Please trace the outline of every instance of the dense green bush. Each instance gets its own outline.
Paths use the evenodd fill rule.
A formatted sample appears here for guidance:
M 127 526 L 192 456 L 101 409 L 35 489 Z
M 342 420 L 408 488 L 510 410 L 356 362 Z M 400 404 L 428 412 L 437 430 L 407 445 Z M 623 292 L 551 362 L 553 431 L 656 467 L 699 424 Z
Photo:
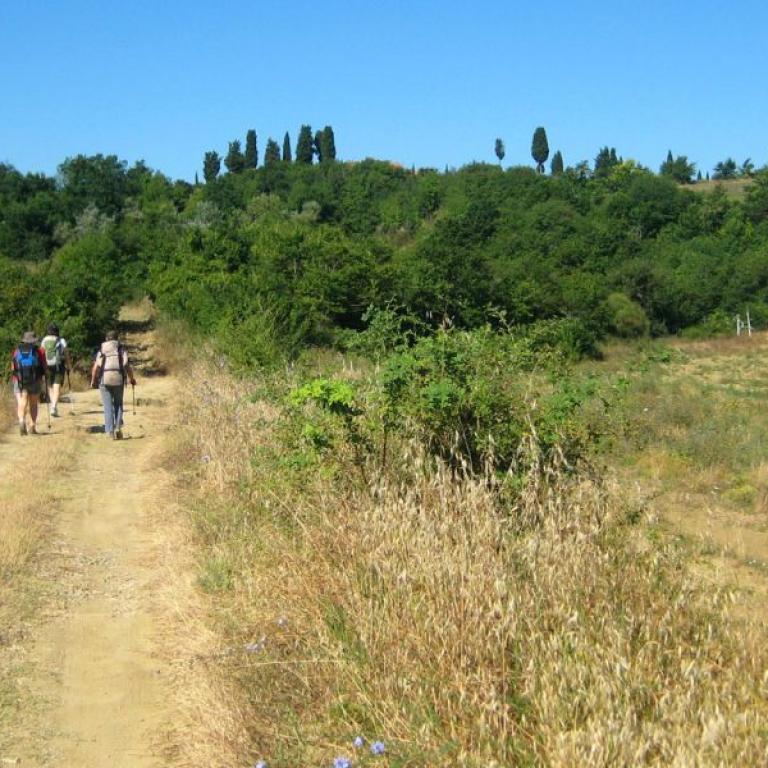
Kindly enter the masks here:
M 627 160 L 593 177 L 587 168 L 568 169 L 553 179 L 525 169 L 475 163 L 457 171 L 411 170 L 371 159 L 358 163 L 283 163 L 226 174 L 199 186 L 173 181 L 139 163 L 130 167 L 113 156 L 72 157 L 62 164 L 58 181 L 0 165 L 0 256 L 35 269 L 26 305 L 0 314 L 0 325 L 9 339 L 27 322 L 38 327 L 55 318 L 81 347 L 92 343 L 115 315 L 108 307 L 147 292 L 162 311 L 204 334 L 221 335 L 224 346 L 234 346 L 239 327 L 250 340 L 265 306 L 280 350 L 292 356 L 308 345 L 345 345 L 366 329 L 367 307 L 395 307 L 416 335 L 445 325 L 471 330 L 488 324 L 519 326 L 552 320 L 552 327 L 538 325 L 533 334 L 568 336 L 573 355 L 594 353 L 594 339 L 609 333 L 624 336 L 675 333 L 694 327 L 706 334 L 713 317 L 754 307 L 755 327 L 764 326 L 768 294 L 768 229 L 765 170 L 759 171 L 742 201 L 719 190 L 698 195 Z M 268 343 L 236 364 L 261 366 L 270 352 Z M 7 280 L 30 283 L 24 273 Z

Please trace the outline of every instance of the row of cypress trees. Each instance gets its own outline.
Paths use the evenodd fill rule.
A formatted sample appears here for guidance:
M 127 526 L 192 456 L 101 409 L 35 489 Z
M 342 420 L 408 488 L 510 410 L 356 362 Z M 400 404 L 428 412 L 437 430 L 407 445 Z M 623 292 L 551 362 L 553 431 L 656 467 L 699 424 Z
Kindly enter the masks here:
M 313 133 L 310 125 L 304 124 L 300 128 L 296 145 L 295 163 L 312 164 L 315 156 L 320 163 L 336 161 L 335 138 L 333 128 L 329 125 Z M 244 152 L 238 139 L 229 142 L 228 152 L 222 160 L 229 173 L 239 173 L 245 170 L 258 167 L 258 155 L 257 136 L 254 129 L 248 129 L 246 136 Z M 267 141 L 264 156 L 264 165 L 268 167 L 278 162 L 294 162 L 291 146 L 290 134 L 286 131 L 283 141 L 282 150 L 276 141 L 270 137 Z M 217 178 L 221 170 L 222 157 L 215 151 L 207 151 L 203 161 L 203 173 L 206 184 Z

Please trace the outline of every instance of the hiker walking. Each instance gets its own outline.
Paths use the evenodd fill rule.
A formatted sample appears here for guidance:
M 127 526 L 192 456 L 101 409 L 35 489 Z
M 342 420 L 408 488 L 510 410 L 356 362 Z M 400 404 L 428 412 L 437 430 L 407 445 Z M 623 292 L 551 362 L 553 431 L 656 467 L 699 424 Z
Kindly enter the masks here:
M 91 373 L 91 386 L 99 388 L 104 409 L 105 433 L 113 439 L 122 439 L 123 413 L 123 396 L 126 380 L 134 387 L 136 383 L 125 349 L 119 341 L 117 332 L 111 331 L 106 334 L 106 339 L 101 345 L 93 365 Z
M 50 415 L 54 418 L 59 416 L 57 408 L 61 390 L 66 376 L 71 367 L 71 361 L 70 354 L 66 340 L 59 335 L 59 330 L 56 324 L 50 324 L 47 329 L 47 335 L 42 338 L 41 345 L 45 355 L 48 372 L 48 388 Z
M 36 425 L 38 411 L 38 405 L 41 386 L 45 380 L 47 368 L 44 350 L 38 346 L 37 337 L 33 331 L 29 330 L 24 333 L 19 344 L 12 354 L 11 368 L 14 392 L 16 396 L 18 421 L 20 435 L 37 434 Z M 30 423 L 27 427 L 27 412 L 29 413 Z

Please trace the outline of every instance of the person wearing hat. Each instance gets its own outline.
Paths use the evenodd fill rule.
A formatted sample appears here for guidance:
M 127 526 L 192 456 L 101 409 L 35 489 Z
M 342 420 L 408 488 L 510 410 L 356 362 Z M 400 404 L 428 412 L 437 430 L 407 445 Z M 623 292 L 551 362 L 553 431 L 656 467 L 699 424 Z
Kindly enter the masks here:
M 13 352 L 11 364 L 13 385 L 17 401 L 17 411 L 20 435 L 24 436 L 28 434 L 36 434 L 36 424 L 40 389 L 47 374 L 45 354 L 42 348 L 38 346 L 38 339 L 34 332 L 30 330 L 24 333 L 19 344 Z M 26 415 L 29 411 L 30 425 L 28 429 Z
M 128 380 L 135 387 L 136 381 L 126 351 L 118 339 L 116 331 L 111 331 L 106 334 L 106 340 L 101 344 L 91 371 L 91 386 L 99 388 L 104 409 L 105 433 L 113 439 L 122 439 L 123 411 L 123 403 L 124 387 Z

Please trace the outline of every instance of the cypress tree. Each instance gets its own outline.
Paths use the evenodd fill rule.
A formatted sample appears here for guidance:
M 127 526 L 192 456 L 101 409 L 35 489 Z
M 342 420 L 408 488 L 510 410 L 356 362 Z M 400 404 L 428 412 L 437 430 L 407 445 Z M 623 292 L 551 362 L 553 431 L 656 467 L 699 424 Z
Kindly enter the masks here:
M 501 164 L 505 155 L 505 146 L 503 140 L 500 138 L 496 138 L 495 143 L 494 151 L 498 159 L 500 164 Z
M 545 169 L 544 165 L 549 155 L 549 148 L 546 133 L 544 127 L 537 127 L 534 132 L 532 141 L 531 154 L 537 165 L 537 172 L 543 174 Z
M 255 130 L 251 129 L 247 131 L 246 140 L 244 160 L 245 168 L 256 168 L 258 164 L 257 136 Z
M 311 164 L 313 160 L 313 139 L 310 125 L 301 125 L 296 147 L 296 162 L 299 163 Z
M 313 140 L 313 151 L 315 155 L 317 155 L 318 162 L 322 162 L 324 158 L 323 151 L 323 139 L 322 141 L 323 132 L 319 130 L 315 132 Z
M 235 140 L 229 143 L 229 149 L 227 155 L 224 160 L 225 165 L 230 173 L 235 174 L 241 172 L 245 166 L 245 161 L 239 140 Z
M 271 167 L 279 163 L 281 159 L 279 144 L 271 138 L 269 138 L 266 145 L 264 160 L 265 167 Z
M 334 132 L 331 126 L 326 125 L 320 135 L 320 160 L 327 162 L 333 162 L 336 158 L 336 152 Z
M 598 178 L 603 178 L 609 175 L 613 167 L 619 164 L 619 160 L 615 148 L 610 148 L 606 146 L 599 150 L 598 154 L 595 159 L 594 166 L 594 175 Z
M 560 151 L 558 149 L 553 156 L 550 167 L 552 176 L 559 176 L 564 172 L 564 168 L 563 159 Z
M 291 162 L 292 160 L 291 146 L 289 133 L 286 131 L 283 142 L 282 157 L 283 162 Z
M 203 167 L 203 171 L 205 182 L 208 183 L 214 182 L 220 172 L 221 162 L 218 152 L 213 151 L 205 152 Z

